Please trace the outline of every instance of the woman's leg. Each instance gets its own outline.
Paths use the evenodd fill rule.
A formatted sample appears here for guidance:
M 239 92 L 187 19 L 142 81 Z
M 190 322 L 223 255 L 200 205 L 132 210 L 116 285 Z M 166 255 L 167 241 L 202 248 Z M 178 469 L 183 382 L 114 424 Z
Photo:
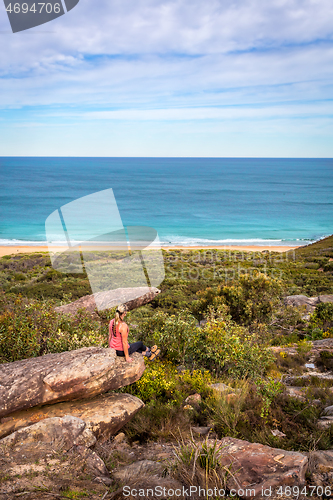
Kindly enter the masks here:
M 144 342 L 141 341 L 130 344 L 129 350 L 128 348 L 129 355 L 134 354 L 132 353 L 137 352 L 141 353 L 145 352 L 147 348 L 143 343 Z

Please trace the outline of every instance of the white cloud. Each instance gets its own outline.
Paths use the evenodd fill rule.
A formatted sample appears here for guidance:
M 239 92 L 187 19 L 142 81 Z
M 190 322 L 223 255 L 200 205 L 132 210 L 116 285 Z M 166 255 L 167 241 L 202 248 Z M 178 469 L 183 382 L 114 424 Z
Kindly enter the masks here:
M 179 121 L 196 120 L 243 120 L 245 119 L 258 120 L 265 118 L 302 118 L 324 116 L 328 114 L 333 115 L 333 101 L 329 105 L 326 103 L 320 103 L 308 104 L 300 106 L 294 105 L 255 107 L 232 107 L 234 106 L 219 108 L 214 107 L 182 108 L 157 109 L 149 110 L 130 110 L 108 111 L 92 112 L 83 114 L 84 119 L 92 120 L 129 120 L 140 121 L 145 120 L 171 121 L 175 120 Z
M 177 121 L 186 120 L 256 120 L 285 119 L 289 121 L 293 118 L 317 120 L 318 116 L 330 123 L 333 76 L 333 2 L 329 0 L 220 0 L 114 0 L 81 0 L 75 9 L 55 21 L 29 31 L 15 34 L 9 32 L 9 24 L 2 2 L 0 4 L 0 113 L 13 123 L 58 124 L 67 125 L 78 119 L 91 120 Z

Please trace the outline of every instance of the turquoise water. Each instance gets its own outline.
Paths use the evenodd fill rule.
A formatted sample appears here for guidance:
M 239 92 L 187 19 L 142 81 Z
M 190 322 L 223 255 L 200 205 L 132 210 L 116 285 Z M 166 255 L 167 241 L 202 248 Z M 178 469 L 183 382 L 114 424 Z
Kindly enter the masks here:
M 124 226 L 143 225 L 155 228 L 164 244 L 206 245 L 213 244 L 304 244 L 333 233 L 333 159 L 251 159 L 159 158 L 0 158 L 0 244 L 39 243 L 46 241 L 44 222 L 53 211 L 75 199 L 109 188 L 113 189 Z

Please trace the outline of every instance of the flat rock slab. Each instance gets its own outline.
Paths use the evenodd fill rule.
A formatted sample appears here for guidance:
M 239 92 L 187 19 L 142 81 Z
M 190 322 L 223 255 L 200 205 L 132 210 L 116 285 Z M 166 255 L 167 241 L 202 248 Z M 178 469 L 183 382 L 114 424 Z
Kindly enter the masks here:
M 238 490 L 238 496 L 246 498 L 250 498 L 254 497 L 259 498 L 262 496 L 262 491 L 271 489 L 271 495 L 265 496 L 275 496 L 279 486 L 299 486 L 305 483 L 305 473 L 307 469 L 308 457 L 300 453 L 273 448 L 257 443 L 253 443 L 229 437 L 225 437 L 219 443 L 219 447 L 221 451 L 221 464 L 231 469 L 231 473 L 227 480 L 227 487 Z
M 86 428 L 90 429 L 95 437 L 100 441 L 104 441 L 114 434 L 127 423 L 144 404 L 139 398 L 128 394 L 122 394 L 112 393 L 98 396 L 92 399 L 66 402 L 36 408 L 32 408 L 14 413 L 9 416 L 0 419 L 0 437 L 6 436 L 22 428 L 31 426 L 38 422 L 49 418 L 58 417 L 69 415 L 79 418 L 86 423 Z
M 117 357 L 115 350 L 96 347 L 89 347 L 77 350 L 43 356 L 0 365 L 0 418 L 17 411 L 44 404 L 92 397 L 96 395 L 128 385 L 138 380 L 145 370 L 143 355 L 136 353 L 132 356 L 133 362 L 128 364 L 124 358 Z
M 316 348 L 331 349 L 329 348 L 333 349 L 333 339 L 331 338 L 326 339 L 316 340 L 312 342 L 313 346 L 314 347 Z
M 151 302 L 160 292 L 160 290 L 154 287 L 149 288 L 147 287 L 138 287 L 134 288 L 121 288 L 103 292 L 98 292 L 94 295 L 87 295 L 71 303 L 54 308 L 57 312 L 74 316 L 78 311 L 78 310 L 83 308 L 92 313 L 97 310 L 96 299 L 100 310 L 113 308 L 114 307 L 121 303 L 126 304 L 128 310 L 131 310 Z

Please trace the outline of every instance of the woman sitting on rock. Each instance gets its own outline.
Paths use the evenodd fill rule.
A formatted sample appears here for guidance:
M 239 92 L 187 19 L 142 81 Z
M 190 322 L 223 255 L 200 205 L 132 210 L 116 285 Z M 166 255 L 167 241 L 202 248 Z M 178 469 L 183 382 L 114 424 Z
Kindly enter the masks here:
M 116 309 L 115 318 L 110 321 L 109 328 L 109 347 L 115 349 L 118 356 L 126 357 L 125 358 L 128 363 L 133 361 L 130 355 L 136 352 L 142 353 L 145 356 L 152 362 L 160 352 L 156 345 L 151 348 L 145 346 L 142 341 L 129 344 L 127 340 L 129 330 L 128 325 L 124 322 L 124 318 L 127 312 L 127 306 L 121 303 Z

